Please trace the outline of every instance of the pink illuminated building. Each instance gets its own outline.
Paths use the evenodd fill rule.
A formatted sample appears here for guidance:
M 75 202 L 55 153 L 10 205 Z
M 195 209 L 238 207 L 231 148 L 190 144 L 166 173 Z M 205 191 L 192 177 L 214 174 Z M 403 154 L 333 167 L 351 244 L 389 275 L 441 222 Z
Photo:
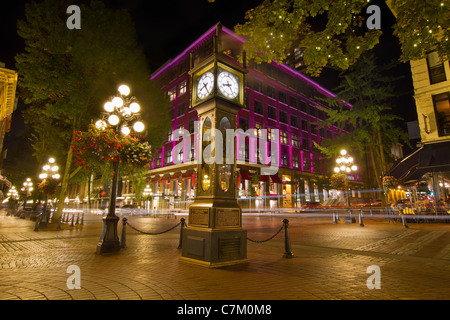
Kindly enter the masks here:
M 261 164 L 257 163 L 251 144 L 251 139 L 237 147 L 236 156 L 241 163 L 238 167 L 239 202 L 242 207 L 271 208 L 279 207 L 286 208 L 299 207 L 309 202 L 324 201 L 328 196 L 328 190 L 319 190 L 312 180 L 335 167 L 325 163 L 320 154 L 314 147 L 314 141 L 321 145 L 324 140 L 332 138 L 341 130 L 336 127 L 319 128 L 318 124 L 325 119 L 326 113 L 316 107 L 320 104 L 316 97 L 335 97 L 332 93 L 298 72 L 284 64 L 256 64 L 250 61 L 246 64 L 248 72 L 245 78 L 245 107 L 238 112 L 237 126 L 243 130 L 254 129 L 257 137 L 261 129 L 272 130 L 279 129 L 279 150 L 277 162 L 279 167 L 278 174 L 270 176 L 260 175 Z M 197 111 L 191 108 L 191 81 L 190 68 L 212 54 L 215 35 L 220 32 L 221 47 L 227 58 L 237 61 L 242 54 L 242 45 L 245 41 L 228 29 L 218 24 L 210 29 L 175 58 L 170 60 L 153 73 L 151 77 L 171 99 L 172 131 L 167 134 L 167 141 L 161 149 L 155 151 L 148 180 L 152 196 L 151 209 L 187 208 L 194 198 L 196 173 L 196 164 L 195 125 L 197 118 Z M 191 145 L 179 152 L 171 152 L 180 140 L 174 141 L 174 133 L 181 129 L 186 129 L 192 134 Z

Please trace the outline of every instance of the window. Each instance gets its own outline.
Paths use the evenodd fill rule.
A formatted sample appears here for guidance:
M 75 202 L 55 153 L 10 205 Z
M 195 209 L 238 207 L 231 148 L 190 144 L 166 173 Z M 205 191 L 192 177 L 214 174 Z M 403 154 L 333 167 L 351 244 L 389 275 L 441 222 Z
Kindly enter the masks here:
M 302 145 L 304 149 L 309 149 L 309 140 L 307 138 L 303 138 L 302 141 Z
M 297 155 L 293 155 L 293 168 L 299 168 L 299 156 Z
M 286 132 L 280 131 L 280 142 L 284 144 L 288 144 L 288 134 Z
M 287 103 L 287 98 L 285 93 L 281 91 L 278 94 L 279 101 L 283 103 Z
M 306 156 L 303 160 L 303 171 L 310 171 L 311 169 L 311 159 L 307 158 Z
M 262 134 L 263 125 L 259 123 L 255 123 L 255 136 L 260 138 Z
M 238 158 L 241 160 L 248 160 L 249 158 L 249 145 L 246 143 L 239 143 L 238 154 Z
M 268 117 L 275 120 L 277 119 L 276 113 L 276 109 L 274 107 L 268 106 Z
M 179 95 L 181 95 L 185 93 L 186 91 L 187 85 L 185 84 L 187 84 L 186 80 L 184 80 L 180 83 L 179 88 Z
M 307 106 L 306 102 L 300 100 L 299 103 L 300 110 L 306 113 L 307 111 Z
M 185 102 L 181 103 L 178 105 L 177 114 L 178 117 L 184 115 L 185 113 Z
M 248 130 L 249 128 L 249 123 L 248 119 L 243 118 L 239 118 L 239 124 L 238 128 L 243 130 L 244 132 Z
M 288 154 L 284 153 L 282 153 L 281 156 L 281 165 L 285 167 L 288 167 L 289 165 L 289 158 Z
M 191 142 L 190 153 L 190 157 L 191 161 L 194 161 L 195 159 L 195 142 L 193 141 Z
M 289 102 L 290 106 L 295 107 L 293 108 L 297 108 L 297 101 L 294 97 L 290 96 L 289 98 Z
M 294 116 L 291 115 L 290 120 L 291 127 L 292 126 L 296 128 L 298 128 L 298 118 Z
M 168 94 L 170 101 L 174 100 L 176 97 L 176 87 L 172 88 L 168 91 Z
M 267 89 L 267 95 L 272 98 L 275 98 L 276 96 L 276 92 L 274 88 L 270 86 L 268 86 Z
M 195 121 L 197 120 L 193 119 L 189 121 L 188 125 L 188 129 L 189 133 L 192 133 L 190 134 L 194 133 L 195 129 Z
M 178 140 L 182 138 L 183 137 L 184 129 L 184 124 L 182 124 L 178 126 L 177 129 Z
M 279 113 L 279 118 L 280 122 L 286 123 L 287 125 L 288 121 L 286 112 L 280 110 Z
M 299 137 L 296 135 L 292 135 L 291 138 L 291 143 L 293 147 L 299 147 L 300 145 L 299 141 Z
M 317 126 L 315 124 L 311 124 L 311 133 L 313 134 L 317 134 Z
M 302 120 L 302 130 L 307 131 L 308 131 L 308 122 L 306 120 Z
M 173 131 L 171 128 L 167 134 L 167 142 L 168 142 L 172 141 L 173 137 Z
M 259 80 L 255 79 L 254 82 L 254 90 L 262 93 L 263 89 L 262 91 L 262 82 Z
M 330 132 L 328 129 L 327 134 L 327 139 L 332 139 L 333 138 L 333 134 L 331 130 Z
M 160 167 L 161 165 L 162 156 L 161 153 L 159 153 L 156 158 L 155 163 L 155 167 Z
M 263 106 L 262 102 L 258 101 L 255 100 L 254 103 L 254 112 L 259 114 L 262 115 L 263 115 Z
M 170 150 L 171 151 L 166 151 L 165 154 L 165 164 L 168 165 L 166 164 L 171 164 L 172 162 L 172 151 Z
M 446 77 L 445 72 L 444 65 L 437 52 L 435 51 L 434 51 L 427 54 L 427 60 L 429 75 L 430 80 L 430 84 L 434 84 L 439 82 L 446 81 Z
M 177 161 L 177 163 L 182 163 L 184 159 L 183 158 L 183 148 L 180 148 L 177 153 L 176 157 Z
M 439 136 L 446 136 L 450 135 L 450 103 L 449 94 L 450 93 L 447 92 L 440 94 L 432 96 L 436 116 L 436 120 L 438 129 Z

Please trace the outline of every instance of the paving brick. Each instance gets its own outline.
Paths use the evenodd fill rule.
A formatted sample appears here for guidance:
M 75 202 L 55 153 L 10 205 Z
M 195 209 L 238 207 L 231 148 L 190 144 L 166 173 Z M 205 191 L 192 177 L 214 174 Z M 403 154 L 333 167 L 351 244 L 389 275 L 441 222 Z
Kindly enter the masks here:
M 84 225 L 71 228 L 66 224 L 61 232 L 49 226 L 47 230 L 33 231 L 34 222 L 5 216 L 0 211 L 0 299 L 99 300 L 175 300 L 222 299 L 226 300 L 247 299 L 299 300 L 366 299 L 446 299 L 449 295 L 450 223 L 410 224 L 408 229 L 404 229 L 401 223 L 395 223 L 380 219 L 365 219 L 363 228 L 356 224 L 332 224 L 332 218 L 303 218 L 299 215 L 288 216 L 291 245 L 294 253 L 294 259 L 284 259 L 284 232 L 266 243 L 247 243 L 249 263 L 245 264 L 213 269 L 196 266 L 179 261 L 181 252 L 178 248 L 179 229 L 155 236 L 142 234 L 127 228 L 127 248 L 113 255 L 96 255 L 95 250 L 102 228 L 101 218 L 97 216 L 86 216 Z M 243 225 L 252 238 L 266 239 L 279 229 L 285 216 L 261 217 L 244 216 Z M 175 220 L 130 217 L 129 221 L 137 228 L 154 231 L 165 230 L 179 222 Z M 381 271 L 381 289 L 369 290 L 366 285 L 369 265 L 378 265 Z M 72 274 L 65 273 L 69 265 L 78 265 L 81 271 L 81 289 L 68 289 L 66 285 L 67 278 Z

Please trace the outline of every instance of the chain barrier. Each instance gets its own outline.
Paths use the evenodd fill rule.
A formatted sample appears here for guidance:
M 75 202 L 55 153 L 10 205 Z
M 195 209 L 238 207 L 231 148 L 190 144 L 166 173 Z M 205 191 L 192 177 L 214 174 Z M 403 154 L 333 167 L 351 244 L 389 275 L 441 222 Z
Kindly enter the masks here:
M 133 229 L 134 230 L 140 233 L 148 235 L 158 235 L 166 233 L 174 229 L 183 223 L 181 220 L 179 223 L 172 227 L 164 231 L 160 232 L 150 233 L 152 232 L 145 232 L 136 228 L 129 223 L 126 218 L 123 218 L 123 221 L 125 221 L 127 225 Z
M 248 240 L 255 243 L 263 243 L 269 241 L 275 237 L 284 229 L 285 231 L 285 251 L 283 255 L 284 258 L 291 258 L 295 257 L 291 250 L 291 246 L 288 229 L 289 221 L 287 218 L 282 221 L 283 223 L 279 230 L 278 230 L 270 237 L 264 240 L 257 240 L 251 239 L 247 237 L 247 241 Z
M 284 222 L 277 232 L 276 233 L 270 237 L 264 240 L 254 240 L 250 238 L 247 237 L 247 241 L 248 240 L 255 243 L 263 243 L 271 240 L 281 232 L 281 230 L 285 227 Z
M 187 225 L 184 218 L 181 218 L 179 223 L 172 227 L 164 231 L 158 232 L 147 232 L 140 230 L 133 226 L 129 223 L 127 218 L 123 218 L 122 221 L 123 224 L 122 229 L 122 233 L 120 241 L 120 247 L 122 248 L 126 248 L 126 225 L 127 225 L 134 230 L 140 233 L 148 235 L 158 235 L 166 233 L 176 228 L 181 225 L 180 235 L 178 249 L 181 249 L 182 246 L 183 230 Z

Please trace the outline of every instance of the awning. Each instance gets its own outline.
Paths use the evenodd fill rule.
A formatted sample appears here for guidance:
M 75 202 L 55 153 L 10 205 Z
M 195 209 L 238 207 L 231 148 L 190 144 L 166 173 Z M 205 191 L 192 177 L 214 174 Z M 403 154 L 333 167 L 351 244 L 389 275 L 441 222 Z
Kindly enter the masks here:
M 152 184 L 153 183 L 155 183 L 159 181 L 160 177 L 159 175 L 154 177 L 151 179 Z
M 420 179 L 424 172 L 418 169 L 419 159 L 421 153 L 422 147 L 393 165 L 386 175 L 388 176 L 392 176 L 396 178 L 403 183 L 414 182 Z
M 282 182 L 278 175 L 272 175 L 270 176 L 273 183 L 277 183 L 281 184 Z
M 180 172 L 176 172 L 171 176 L 170 181 L 175 181 L 179 179 L 181 177 L 182 173 Z
M 188 170 L 182 174 L 182 179 L 188 179 L 192 178 L 193 174 L 194 176 L 195 174 L 196 173 L 194 169 L 189 169 L 191 170 Z
M 260 175 L 259 177 L 259 181 L 261 182 L 265 182 L 265 183 L 269 182 L 269 176 L 265 175 Z
M 242 170 L 241 168 L 240 173 L 240 174 L 243 180 L 251 180 L 251 175 L 249 171 L 245 170 Z
M 168 182 L 166 181 L 170 180 L 170 174 L 166 174 L 161 178 L 160 182 L 162 183 L 163 182 Z
M 418 169 L 427 172 L 431 172 L 450 171 L 450 140 L 445 142 L 440 142 L 424 144 L 424 145 L 421 149 L 419 158 Z
M 412 183 L 420 180 L 425 173 L 430 172 L 450 171 L 450 141 L 443 142 L 429 143 L 420 148 L 393 165 L 386 175 L 392 175 L 403 183 Z

